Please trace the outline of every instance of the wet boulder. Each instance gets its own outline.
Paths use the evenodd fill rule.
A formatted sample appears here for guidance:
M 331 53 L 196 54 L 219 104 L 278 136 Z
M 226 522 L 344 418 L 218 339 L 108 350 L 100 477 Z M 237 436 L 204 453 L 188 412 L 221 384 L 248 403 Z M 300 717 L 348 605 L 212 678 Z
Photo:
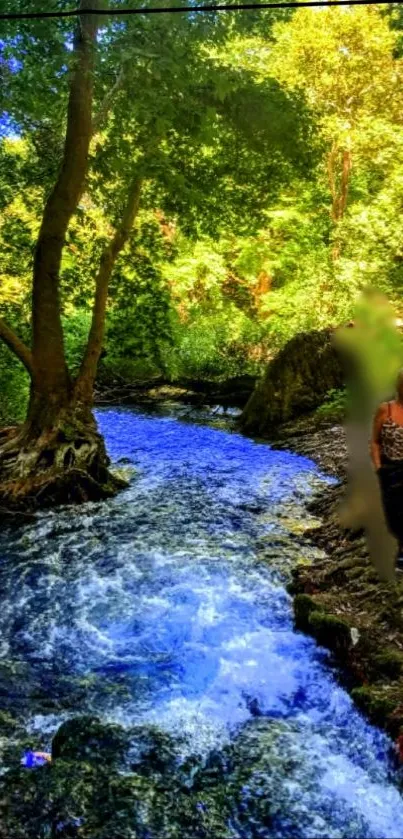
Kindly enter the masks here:
M 82 761 L 88 763 L 100 762 L 104 765 L 115 765 L 124 761 L 129 745 L 126 731 L 118 725 L 104 723 L 96 717 L 88 716 L 82 716 L 70 719 L 63 723 L 54 736 L 52 742 L 52 760 L 62 759 L 69 761 Z
M 323 646 L 328 648 L 337 656 L 343 656 L 350 648 L 352 644 L 351 633 L 350 629 L 347 623 L 336 616 L 318 610 L 310 613 L 308 621 L 310 634 Z
M 376 685 L 362 685 L 351 690 L 351 695 L 358 706 L 368 717 L 373 724 L 378 725 L 385 725 L 385 720 L 387 720 L 386 728 L 392 735 L 396 736 L 403 721 L 401 717 L 399 718 L 395 717 L 395 728 L 390 721 L 395 710 L 396 706 L 393 695 L 386 695 L 384 690 Z
M 133 727 L 129 733 L 131 743 L 128 758 L 131 769 L 141 775 L 166 774 L 173 773 L 177 767 L 178 761 L 178 744 L 165 732 L 154 726 L 148 725 Z
M 316 409 L 323 401 L 329 391 L 343 386 L 343 372 L 342 363 L 332 341 L 333 330 L 326 329 L 318 331 L 298 334 L 288 342 L 270 363 L 264 376 L 257 384 L 241 416 L 241 425 L 245 431 L 263 434 L 272 432 L 277 426 Z
M 314 747 L 311 751 L 305 722 L 297 719 L 292 721 L 261 717 L 246 724 L 228 749 L 229 759 L 224 779 L 225 783 L 226 805 L 231 814 L 230 821 L 236 835 L 251 839 L 257 839 L 264 836 L 293 837 L 309 836 L 313 839 L 339 835 L 334 832 L 334 796 L 322 788 L 321 779 L 326 769 L 326 758 Z M 343 836 L 350 837 L 365 835 L 365 820 L 348 806 L 338 801 L 338 817 L 344 829 Z
M 229 811 L 225 804 L 225 784 L 221 777 L 220 766 L 209 766 L 210 774 L 198 790 L 195 780 L 205 763 L 196 755 L 184 765 L 178 765 L 178 750 L 173 749 L 179 742 L 154 726 L 141 726 L 125 730 L 117 726 L 102 723 L 95 717 L 85 716 L 64 722 L 53 739 L 52 762 L 42 767 L 28 770 L 17 766 L 0 778 L 0 799 L 3 803 L 3 812 L 0 806 L 0 839 L 36 839 L 47 836 L 75 839 L 82 837 L 106 839 L 150 839 L 157 836 L 166 839 L 183 839 L 190 836 L 194 839 L 232 839 L 234 833 L 228 828 Z M 129 741 L 128 757 L 122 767 L 120 760 Z M 2 816 L 7 824 L 7 832 L 2 834 Z
M 318 610 L 319 608 L 315 600 L 305 593 L 299 593 L 295 596 L 293 605 L 294 609 L 294 620 L 296 628 L 305 632 L 309 632 L 310 628 L 309 618 L 311 614 Z

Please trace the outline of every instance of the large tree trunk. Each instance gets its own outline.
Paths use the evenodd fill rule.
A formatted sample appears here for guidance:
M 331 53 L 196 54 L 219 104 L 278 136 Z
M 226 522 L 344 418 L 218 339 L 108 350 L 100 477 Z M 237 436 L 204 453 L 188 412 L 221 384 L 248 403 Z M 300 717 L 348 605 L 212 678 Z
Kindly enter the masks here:
M 0 320 L 0 336 L 23 363 L 31 376 L 31 392 L 27 418 L 22 428 L 9 431 L 0 438 L 0 497 L 8 506 L 33 505 L 104 497 L 114 491 L 117 483 L 108 472 L 108 460 L 103 441 L 96 428 L 89 404 L 76 397 L 65 359 L 59 295 L 61 258 L 68 226 L 84 188 L 92 130 L 93 70 L 97 25 L 93 15 L 83 15 L 77 25 L 67 118 L 67 128 L 62 166 L 56 183 L 46 203 L 35 253 L 32 304 L 33 342 L 32 351 Z M 100 0 L 82 0 L 79 7 L 83 10 L 96 7 Z
M 56 183 L 46 203 L 35 252 L 32 303 L 34 373 L 34 388 L 48 394 L 60 393 L 65 399 L 70 386 L 65 357 L 59 295 L 60 283 L 60 265 L 67 229 L 83 190 L 88 167 L 88 156 L 92 130 L 93 70 L 96 31 L 96 25 L 92 16 L 83 16 L 77 28 L 68 109 L 66 138 L 62 166 Z M 89 0 L 81 0 L 81 8 L 90 7 Z

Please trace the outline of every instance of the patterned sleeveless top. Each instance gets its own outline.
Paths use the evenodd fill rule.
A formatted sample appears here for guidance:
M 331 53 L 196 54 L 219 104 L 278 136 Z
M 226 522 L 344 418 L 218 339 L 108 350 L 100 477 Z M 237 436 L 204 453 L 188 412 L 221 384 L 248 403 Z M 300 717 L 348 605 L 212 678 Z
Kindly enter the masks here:
M 400 425 L 392 420 L 391 413 L 391 406 L 389 401 L 388 406 L 388 416 L 382 427 L 381 434 L 381 440 L 382 454 L 390 460 L 399 461 L 403 461 L 403 425 Z

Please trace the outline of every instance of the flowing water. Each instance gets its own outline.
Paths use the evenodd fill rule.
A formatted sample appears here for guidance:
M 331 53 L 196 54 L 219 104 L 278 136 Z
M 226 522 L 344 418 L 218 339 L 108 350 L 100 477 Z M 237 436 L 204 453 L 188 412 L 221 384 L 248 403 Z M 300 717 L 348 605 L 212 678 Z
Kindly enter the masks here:
M 128 816 L 126 833 L 84 833 L 89 836 L 115 836 L 163 839 L 167 836 L 246 839 L 281 837 L 399 837 L 403 835 L 403 801 L 393 779 L 387 738 L 364 720 L 335 679 L 325 654 L 311 639 L 293 630 L 291 599 L 283 588 L 287 573 L 295 562 L 313 560 L 316 551 L 303 545 L 298 535 L 307 523 L 304 501 L 327 480 L 310 460 L 254 442 L 230 431 L 180 419 L 171 412 L 156 416 L 129 409 L 105 409 L 97 414 L 113 461 L 135 466 L 129 488 L 108 502 L 40 514 L 35 521 L 0 536 L 1 603 L 0 678 L 2 706 L 23 720 L 27 741 L 46 750 L 56 729 L 69 717 L 90 713 L 130 731 L 134 726 L 166 735 L 174 751 L 178 802 L 186 787 L 194 827 L 175 831 L 174 822 L 183 819 L 183 808 L 159 827 L 138 811 L 134 833 Z M 193 767 L 185 782 L 178 780 L 191 764 L 199 770 L 197 798 L 192 799 Z M 3 740 L 3 773 L 10 768 L 10 755 Z M 222 822 L 209 822 L 210 810 Z

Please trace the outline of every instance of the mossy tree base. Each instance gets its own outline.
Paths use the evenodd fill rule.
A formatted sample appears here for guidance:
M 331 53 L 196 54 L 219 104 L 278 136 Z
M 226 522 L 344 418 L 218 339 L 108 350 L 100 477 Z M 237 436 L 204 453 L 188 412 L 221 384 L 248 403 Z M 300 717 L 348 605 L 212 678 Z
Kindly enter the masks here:
M 118 490 L 126 485 L 124 481 L 112 475 L 109 469 L 109 460 L 102 437 L 98 432 L 94 418 L 88 409 L 84 410 L 78 406 L 70 406 L 60 411 L 51 423 L 46 423 L 42 429 L 38 429 L 38 423 L 30 420 L 20 428 L 5 429 L 0 434 L 0 505 L 10 511 L 24 509 L 33 510 L 54 505 L 101 500 L 114 495 Z

